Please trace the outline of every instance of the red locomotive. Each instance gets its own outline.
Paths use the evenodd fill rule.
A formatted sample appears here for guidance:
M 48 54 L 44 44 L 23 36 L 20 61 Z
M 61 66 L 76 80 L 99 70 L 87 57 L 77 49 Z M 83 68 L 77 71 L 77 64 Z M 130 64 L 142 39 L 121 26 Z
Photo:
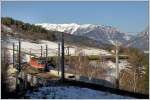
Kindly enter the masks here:
M 56 67 L 51 63 L 50 62 L 52 61 L 47 61 L 47 65 L 46 62 L 46 58 L 42 57 L 38 58 L 32 57 L 31 56 L 29 64 L 33 67 L 37 69 L 41 69 L 49 71 L 50 69 Z
M 42 69 L 45 68 L 46 64 L 46 62 L 45 58 L 42 57 L 38 58 L 32 57 L 31 59 L 30 57 L 30 62 L 29 62 L 31 66 L 38 69 Z

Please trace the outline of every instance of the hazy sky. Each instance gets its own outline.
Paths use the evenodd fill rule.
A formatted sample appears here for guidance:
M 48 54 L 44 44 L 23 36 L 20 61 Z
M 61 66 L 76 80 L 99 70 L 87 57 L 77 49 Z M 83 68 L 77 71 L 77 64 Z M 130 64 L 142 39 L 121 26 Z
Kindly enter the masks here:
M 105 2 L 100 1 L 94 2 L 83 2 L 79 1 L 75 2 L 58 2 L 38 1 L 40 2 L 34 1 L 26 1 L 22 2 L 16 1 L 10 2 L 12 1 L 6 1 L 1 3 L 2 5 L 2 16 L 12 17 L 13 18 L 24 21 L 24 22 L 35 23 L 66 23 L 91 24 L 99 24 L 117 27 L 120 31 L 125 32 L 138 32 L 143 31 L 146 26 L 148 26 L 148 2 L 146 1 L 136 1 L 130 2 L 132 1 L 118 2 L 119 1 L 113 2 L 115 1 L 109 2 L 111 1 Z

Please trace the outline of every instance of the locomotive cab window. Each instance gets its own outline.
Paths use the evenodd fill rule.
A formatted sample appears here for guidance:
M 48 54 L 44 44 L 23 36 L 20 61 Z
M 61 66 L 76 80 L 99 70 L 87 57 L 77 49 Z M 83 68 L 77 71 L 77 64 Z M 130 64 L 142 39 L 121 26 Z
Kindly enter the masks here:
M 43 60 L 38 60 L 38 64 L 45 64 L 45 61 Z

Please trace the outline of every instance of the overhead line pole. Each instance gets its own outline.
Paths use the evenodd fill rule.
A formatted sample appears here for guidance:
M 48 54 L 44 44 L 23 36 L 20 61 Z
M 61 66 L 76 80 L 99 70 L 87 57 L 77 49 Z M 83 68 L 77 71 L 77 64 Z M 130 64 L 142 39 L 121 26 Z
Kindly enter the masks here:
M 6 49 L 5 46 L 3 50 L 4 50 L 3 54 L 4 52 L 4 67 L 6 64 Z
M 48 57 L 47 59 L 48 55 L 48 51 L 47 46 L 46 44 L 46 71 L 48 68 L 47 69 L 48 65 Z
M 18 75 L 21 70 L 21 43 L 19 38 L 19 48 L 17 45 L 17 49 L 18 53 L 17 51 L 18 61 L 17 69 L 18 71 L 16 73 L 16 93 L 18 89 Z
M 61 55 L 61 79 L 63 83 L 64 81 L 64 35 L 65 34 L 61 33 L 62 34 L 61 39 L 61 52 L 62 50 Z
M 15 55 L 14 50 L 15 52 L 15 46 L 13 42 L 13 67 L 15 67 Z
M 70 55 L 69 52 L 69 45 L 67 48 L 68 57 Z
M 58 42 L 58 60 L 57 58 L 58 62 L 58 74 L 59 76 L 60 66 L 60 42 Z
M 18 61 L 19 67 L 19 73 L 21 69 L 21 41 L 19 39 L 19 63 Z
M 41 56 L 42 58 L 42 53 L 43 49 L 42 48 L 42 44 L 41 47 Z
M 119 66 L 118 61 L 119 63 L 118 52 L 118 41 L 116 39 L 116 88 L 119 89 Z
M 68 53 L 68 62 L 70 68 L 70 55 L 71 57 L 69 50 L 70 50 L 68 45 L 68 51 L 67 49 Z

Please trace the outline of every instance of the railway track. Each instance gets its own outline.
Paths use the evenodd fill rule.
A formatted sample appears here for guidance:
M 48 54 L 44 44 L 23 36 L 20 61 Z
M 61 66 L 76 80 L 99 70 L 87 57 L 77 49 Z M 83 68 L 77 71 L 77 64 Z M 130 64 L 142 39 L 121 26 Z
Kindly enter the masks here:
M 42 84 L 43 87 L 43 85 L 50 86 L 50 85 L 57 86 L 63 85 L 70 86 L 75 86 L 83 88 L 88 88 L 101 91 L 112 93 L 114 94 L 127 96 L 137 98 L 148 99 L 149 97 L 149 95 L 137 93 L 135 93 L 123 90 L 117 89 L 110 87 L 105 86 L 101 84 L 96 84 L 83 81 L 73 79 L 65 78 L 64 82 L 62 83 L 60 80 L 60 76 L 54 75 L 58 73 L 53 74 L 50 72 L 42 72 L 42 73 L 37 70 L 33 69 L 30 65 L 26 64 L 22 67 L 22 70 L 32 78 L 28 78 L 28 82 L 31 82 L 32 84 L 32 86 L 34 86 L 33 83 L 34 83 L 39 86 Z

